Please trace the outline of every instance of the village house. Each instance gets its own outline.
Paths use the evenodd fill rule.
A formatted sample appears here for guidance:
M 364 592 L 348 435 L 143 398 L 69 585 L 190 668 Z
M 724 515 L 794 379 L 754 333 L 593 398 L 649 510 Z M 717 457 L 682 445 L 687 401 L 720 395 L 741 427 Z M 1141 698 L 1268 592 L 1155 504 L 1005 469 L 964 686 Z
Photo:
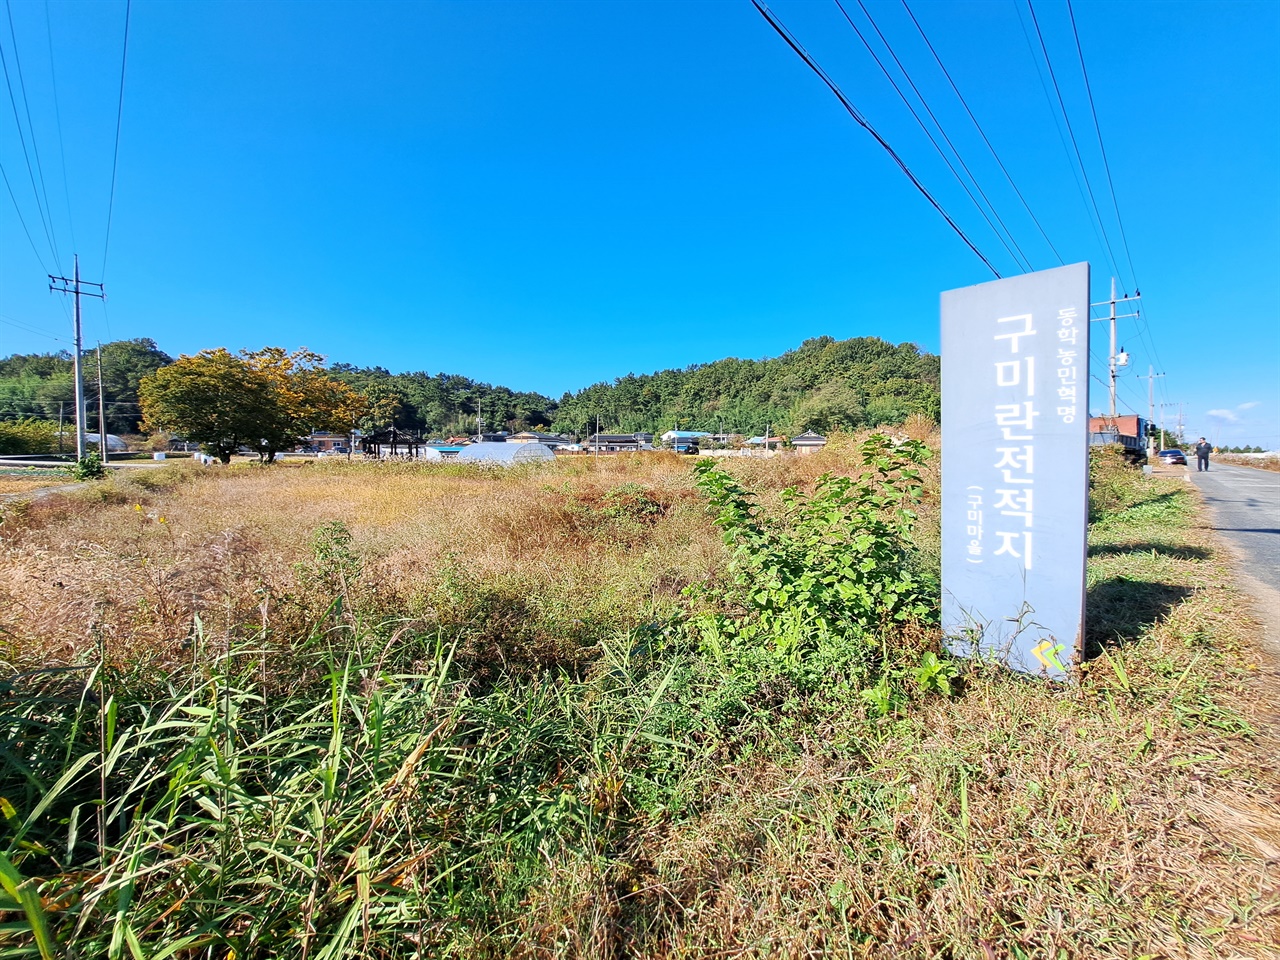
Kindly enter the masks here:
M 514 443 L 540 443 L 554 450 L 572 443 L 562 435 L 556 435 L 531 431 L 523 431 L 507 437 L 505 442 Z
M 310 434 L 301 448 L 304 452 L 325 453 L 347 453 L 350 449 L 350 438 L 348 434 L 330 432 L 326 431 L 317 431 Z
M 700 441 L 711 436 L 709 432 L 671 430 L 661 435 L 661 442 L 677 452 L 683 453 L 696 452 Z
M 828 443 L 826 438 L 812 431 L 808 431 L 791 439 L 791 446 L 796 450 L 797 454 L 804 455 L 811 454 L 823 448 Z
M 751 437 L 744 442 L 746 446 L 755 447 L 763 447 L 766 451 L 779 449 L 782 444 L 788 439 L 784 436 L 762 436 Z
M 583 447 L 586 451 L 611 453 L 622 452 L 631 452 L 652 449 L 653 434 L 647 433 L 636 433 L 634 434 L 593 434 L 583 443 Z

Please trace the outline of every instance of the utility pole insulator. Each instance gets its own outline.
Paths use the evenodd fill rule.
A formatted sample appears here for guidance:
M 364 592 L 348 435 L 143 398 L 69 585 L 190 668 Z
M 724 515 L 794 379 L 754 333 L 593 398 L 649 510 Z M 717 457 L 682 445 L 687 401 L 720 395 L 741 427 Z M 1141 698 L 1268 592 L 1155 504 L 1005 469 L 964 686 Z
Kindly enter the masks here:
M 1099 303 L 1094 303 L 1089 306 L 1110 306 L 1109 317 L 1093 318 L 1097 320 L 1108 320 L 1110 328 L 1110 345 L 1108 361 L 1109 371 L 1109 415 L 1113 421 L 1117 414 L 1117 371 L 1119 367 L 1128 366 L 1130 356 L 1121 349 L 1117 350 L 1117 335 L 1116 320 L 1124 318 L 1138 316 L 1137 312 L 1125 315 L 1117 316 L 1116 309 L 1117 300 L 1116 291 L 1116 281 L 1114 276 L 1111 280 L 1110 300 Z M 1124 301 L 1140 299 L 1140 295 L 1136 290 L 1133 297 L 1125 296 Z

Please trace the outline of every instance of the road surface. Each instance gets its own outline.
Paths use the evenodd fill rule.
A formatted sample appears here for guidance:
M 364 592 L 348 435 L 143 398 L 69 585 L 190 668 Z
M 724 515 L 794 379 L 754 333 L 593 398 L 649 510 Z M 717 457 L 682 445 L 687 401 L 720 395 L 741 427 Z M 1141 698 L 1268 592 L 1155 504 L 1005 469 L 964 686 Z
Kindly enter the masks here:
M 1226 543 L 1238 561 L 1237 568 L 1242 584 L 1256 599 L 1256 612 L 1263 625 L 1267 642 L 1272 652 L 1280 656 L 1280 473 L 1251 468 L 1212 463 L 1208 472 L 1199 472 L 1189 466 L 1187 477 L 1199 486 L 1208 506 L 1212 527 Z

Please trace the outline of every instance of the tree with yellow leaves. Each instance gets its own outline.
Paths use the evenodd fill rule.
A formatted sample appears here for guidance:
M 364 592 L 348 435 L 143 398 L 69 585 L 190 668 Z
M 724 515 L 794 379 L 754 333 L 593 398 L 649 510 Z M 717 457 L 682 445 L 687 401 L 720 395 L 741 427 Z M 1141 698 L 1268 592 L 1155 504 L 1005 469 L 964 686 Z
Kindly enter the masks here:
M 291 353 L 275 346 L 254 352 L 241 351 L 237 356 L 224 348 L 203 351 L 193 356 L 184 356 L 141 380 L 139 396 L 147 428 L 170 431 L 200 444 L 224 463 L 243 445 L 255 450 L 265 462 L 272 462 L 278 452 L 300 444 L 313 430 L 348 432 L 364 413 L 365 400 L 358 392 L 330 376 L 323 366 L 324 357 L 302 348 Z

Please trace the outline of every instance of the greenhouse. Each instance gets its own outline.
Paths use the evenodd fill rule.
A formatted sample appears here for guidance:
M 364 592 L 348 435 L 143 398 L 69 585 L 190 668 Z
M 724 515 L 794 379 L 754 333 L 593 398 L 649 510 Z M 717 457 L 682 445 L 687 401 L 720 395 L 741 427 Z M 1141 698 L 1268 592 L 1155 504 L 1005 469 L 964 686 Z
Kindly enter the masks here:
M 556 458 L 551 448 L 541 443 L 480 442 L 467 445 L 457 455 L 457 461 L 505 466 L 523 463 L 552 461 Z

